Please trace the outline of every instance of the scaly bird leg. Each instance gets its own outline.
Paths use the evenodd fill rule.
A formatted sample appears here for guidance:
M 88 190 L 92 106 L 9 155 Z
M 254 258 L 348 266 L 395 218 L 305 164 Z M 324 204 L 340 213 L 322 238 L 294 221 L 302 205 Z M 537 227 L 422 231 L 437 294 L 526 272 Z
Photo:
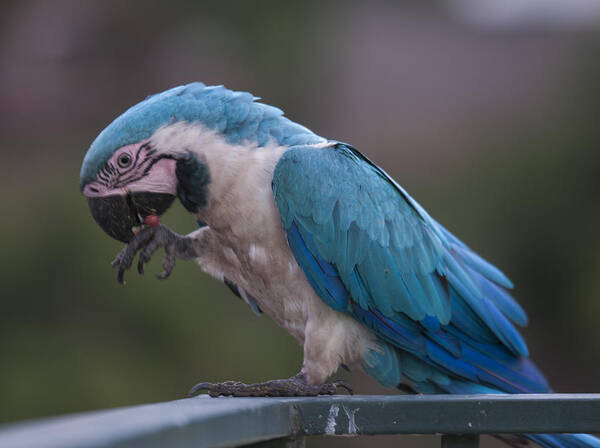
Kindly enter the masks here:
M 188 260 L 199 256 L 197 248 L 192 239 L 189 237 L 177 234 L 164 225 L 160 225 L 155 227 L 147 227 L 143 229 L 134 236 L 128 244 L 117 256 L 111 264 L 113 268 L 119 268 L 117 279 L 119 283 L 124 284 L 124 275 L 126 270 L 130 268 L 138 251 L 140 252 L 137 269 L 140 274 L 144 274 L 144 264 L 150 261 L 152 254 L 162 246 L 165 250 L 165 257 L 162 264 L 163 272 L 156 275 L 160 279 L 166 279 L 172 271 L 175 265 L 176 258 Z
M 273 380 L 261 383 L 251 384 L 247 384 L 235 381 L 228 381 L 220 383 L 201 383 L 197 384 L 189 391 L 188 396 L 192 396 L 203 390 L 207 390 L 211 397 L 225 396 L 246 397 L 251 396 L 258 397 L 273 396 L 282 397 L 303 396 L 334 395 L 339 387 L 346 389 L 350 394 L 354 394 L 351 388 L 345 381 L 337 381 L 316 386 L 311 385 L 307 383 L 305 375 L 301 372 L 295 376 L 288 379 Z

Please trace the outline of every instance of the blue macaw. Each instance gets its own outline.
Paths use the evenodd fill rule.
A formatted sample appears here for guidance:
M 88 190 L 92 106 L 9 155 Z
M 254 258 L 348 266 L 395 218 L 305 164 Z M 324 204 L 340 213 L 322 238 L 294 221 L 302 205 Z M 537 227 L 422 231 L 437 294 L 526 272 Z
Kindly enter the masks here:
M 207 390 L 212 395 L 311 395 L 335 393 L 337 387 L 350 387 L 342 382 L 325 382 L 341 365 L 360 365 L 382 385 L 416 393 L 486 394 L 550 392 L 546 379 L 529 358 L 527 345 L 515 327 L 527 325 L 526 313 L 507 291 L 514 286 L 509 279 L 439 224 L 391 177 L 351 145 L 321 137 L 285 117 L 280 109 L 257 102 L 251 94 L 192 82 L 149 97 L 125 112 L 100 133 L 86 153 L 81 170 L 81 187 L 95 221 L 112 237 L 127 243 L 114 262 L 120 283 L 139 251 L 138 272 L 158 248 L 165 248 L 162 278 L 169 276 L 177 258 L 196 261 L 205 272 L 224 282 L 257 312 L 267 314 L 299 341 L 305 353 L 301 373 L 289 379 L 250 384 L 236 382 L 200 383 L 192 391 Z M 177 198 L 196 219 L 200 228 L 183 237 L 158 222 L 160 217 Z M 600 441 L 589 435 L 534 435 L 525 436 L 547 447 L 600 447 Z

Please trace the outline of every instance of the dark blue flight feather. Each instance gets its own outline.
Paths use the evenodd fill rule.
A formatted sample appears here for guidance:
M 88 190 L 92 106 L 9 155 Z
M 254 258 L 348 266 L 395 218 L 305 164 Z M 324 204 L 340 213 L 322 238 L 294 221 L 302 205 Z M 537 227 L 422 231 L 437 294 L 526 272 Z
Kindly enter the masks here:
M 514 325 L 526 325 L 526 314 L 506 290 L 513 285 L 502 272 L 476 254 L 428 215 L 423 208 L 383 171 L 355 149 L 345 144 L 338 143 L 324 148 L 301 146 L 289 148 L 276 166 L 273 181 L 275 199 L 292 250 L 311 285 L 324 302 L 334 309 L 351 315 L 373 331 L 380 338 L 381 350 L 371 352 L 364 361 L 365 370 L 385 385 L 397 385 L 406 378 L 417 391 L 458 393 L 544 392 L 550 390 L 543 376 L 529 359 L 526 344 Z

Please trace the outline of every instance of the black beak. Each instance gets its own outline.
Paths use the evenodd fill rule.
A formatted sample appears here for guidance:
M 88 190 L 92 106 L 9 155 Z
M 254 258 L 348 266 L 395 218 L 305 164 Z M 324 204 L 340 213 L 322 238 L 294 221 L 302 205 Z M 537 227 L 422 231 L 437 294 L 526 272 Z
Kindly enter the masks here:
M 132 228 L 141 225 L 145 217 L 149 215 L 162 215 L 169 207 L 173 202 L 176 196 L 165 193 L 157 193 L 137 192 L 124 195 L 118 195 L 102 197 L 88 197 L 87 200 L 92 216 L 101 228 L 110 236 L 125 243 L 129 242 L 134 235 Z

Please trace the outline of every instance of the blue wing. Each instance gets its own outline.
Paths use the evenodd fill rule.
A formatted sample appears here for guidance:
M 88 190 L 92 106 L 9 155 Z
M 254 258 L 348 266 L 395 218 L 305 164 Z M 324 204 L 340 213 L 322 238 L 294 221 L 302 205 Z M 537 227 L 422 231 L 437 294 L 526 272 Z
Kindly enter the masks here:
M 303 146 L 289 148 L 276 166 L 273 181 L 275 200 L 292 250 L 311 285 L 323 301 L 337 311 L 348 313 L 371 329 L 380 339 L 382 351 L 371 351 L 364 363 L 365 369 L 386 386 L 396 386 L 406 378 L 417 391 L 462 393 L 489 392 L 548 392 L 546 380 L 528 359 L 527 346 L 514 325 L 525 325 L 528 317 L 507 291 L 513 285 L 504 274 L 472 251 L 427 214 L 423 208 L 383 171 L 355 149 L 345 144 L 338 143 L 326 148 Z

